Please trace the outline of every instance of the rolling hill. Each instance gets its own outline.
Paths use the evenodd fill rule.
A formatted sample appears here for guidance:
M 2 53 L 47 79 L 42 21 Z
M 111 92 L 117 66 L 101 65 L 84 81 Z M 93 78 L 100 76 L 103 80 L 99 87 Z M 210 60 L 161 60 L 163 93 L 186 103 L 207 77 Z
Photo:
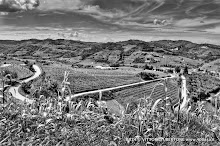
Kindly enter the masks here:
M 157 62 L 151 62 L 152 65 L 161 65 L 165 63 L 167 64 L 180 65 L 186 64 L 190 67 L 197 67 L 209 62 L 214 61 L 220 58 L 220 46 L 208 44 L 197 44 L 187 41 L 180 40 L 178 41 L 165 40 L 157 41 L 147 42 L 136 40 L 130 40 L 121 42 L 111 43 L 113 42 L 105 43 L 81 42 L 80 41 L 66 40 L 61 39 L 55 40 L 47 39 L 43 40 L 29 39 L 31 40 L 13 41 L 0 41 L 0 49 L 1 53 L 0 58 L 9 58 L 30 59 L 39 60 L 60 62 L 68 64 L 78 64 L 89 65 L 99 63 L 108 64 L 113 64 L 117 63 L 123 65 L 131 66 L 135 64 L 136 65 L 141 65 L 145 64 L 147 60 L 154 58 Z

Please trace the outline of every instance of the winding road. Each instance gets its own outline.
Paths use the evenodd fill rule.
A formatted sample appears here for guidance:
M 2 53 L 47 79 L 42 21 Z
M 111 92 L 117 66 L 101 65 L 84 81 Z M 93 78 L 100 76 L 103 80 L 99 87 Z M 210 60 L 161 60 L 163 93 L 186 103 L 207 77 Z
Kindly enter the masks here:
M 34 101 L 24 96 L 19 93 L 19 89 L 21 86 L 21 84 L 18 85 L 20 86 L 14 86 L 10 87 L 8 91 L 10 92 L 8 93 L 11 93 L 13 97 L 22 101 L 26 101 L 28 103 L 32 104 L 33 102 Z M 41 75 L 42 72 L 39 66 L 35 65 L 33 65 L 34 71 L 35 69 L 35 74 L 31 77 L 20 82 L 23 83 L 27 83 L 31 81 L 32 80 L 33 80 Z M 0 89 L 1 91 L 2 89 L 2 88 Z

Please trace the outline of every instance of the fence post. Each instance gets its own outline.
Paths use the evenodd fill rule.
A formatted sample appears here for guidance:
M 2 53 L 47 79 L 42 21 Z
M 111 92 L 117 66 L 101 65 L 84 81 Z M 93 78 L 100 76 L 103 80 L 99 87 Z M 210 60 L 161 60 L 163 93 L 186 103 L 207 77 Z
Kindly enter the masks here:
M 181 78 L 182 82 L 181 87 L 181 99 L 183 100 L 181 104 L 180 110 L 183 111 L 185 111 L 186 110 L 188 106 L 188 102 L 189 100 L 187 95 L 186 86 L 186 79 L 182 74 Z
M 215 101 L 215 113 L 217 116 L 218 106 L 218 98 L 216 96 Z
M 102 91 L 100 91 L 99 94 L 99 101 L 101 101 L 102 97 Z
M 5 94 L 4 92 L 5 80 L 2 72 L 2 94 L 3 98 L 2 101 L 3 99 L 3 104 L 5 104 Z

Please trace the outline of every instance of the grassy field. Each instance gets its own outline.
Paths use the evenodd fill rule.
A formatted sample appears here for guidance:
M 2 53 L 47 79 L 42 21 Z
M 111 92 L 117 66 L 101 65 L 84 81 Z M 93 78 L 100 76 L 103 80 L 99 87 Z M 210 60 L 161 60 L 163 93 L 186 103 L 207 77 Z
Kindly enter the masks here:
M 220 72 L 220 59 L 218 59 L 209 63 L 204 64 L 201 68 L 204 70 L 211 71 L 213 71 Z
M 29 69 L 24 66 L 19 65 L 15 64 L 13 64 L 13 65 L 5 67 L 1 67 L 0 69 L 4 71 L 5 70 L 7 70 L 11 72 L 16 72 L 17 74 L 17 80 L 18 80 L 29 77 L 33 75 L 33 72 L 29 70 Z M 2 85 L 1 80 L 0 82 L 0 88 Z
M 24 63 L 21 61 L 14 60 L 12 59 L 7 59 L 9 60 L 5 60 L 0 62 L 0 66 L 5 63 L 8 64 L 14 64 L 19 65 Z
M 24 66 L 13 64 L 13 65 L 6 67 L 1 68 L 1 70 L 8 70 L 12 72 L 16 72 L 18 76 L 18 79 L 20 79 L 28 77 L 33 75 L 33 72 L 32 72 L 27 68 Z

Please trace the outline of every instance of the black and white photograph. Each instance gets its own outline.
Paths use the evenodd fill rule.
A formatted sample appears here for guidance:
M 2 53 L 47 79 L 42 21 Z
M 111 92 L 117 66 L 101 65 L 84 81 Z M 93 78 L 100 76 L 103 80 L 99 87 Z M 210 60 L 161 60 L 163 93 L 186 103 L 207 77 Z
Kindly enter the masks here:
M 0 0 L 0 146 L 220 146 L 220 0 Z

